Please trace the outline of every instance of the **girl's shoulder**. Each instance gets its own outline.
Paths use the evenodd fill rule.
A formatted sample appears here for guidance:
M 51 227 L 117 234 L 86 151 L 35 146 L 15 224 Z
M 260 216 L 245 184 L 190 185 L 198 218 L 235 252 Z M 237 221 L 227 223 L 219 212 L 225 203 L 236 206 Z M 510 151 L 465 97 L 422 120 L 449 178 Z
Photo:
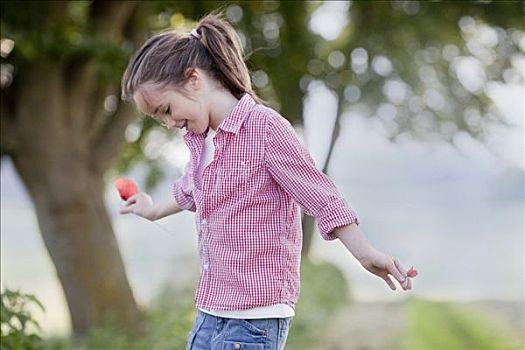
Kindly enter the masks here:
M 248 122 L 250 126 L 257 126 L 261 129 L 258 130 L 265 130 L 269 127 L 276 124 L 284 125 L 290 125 L 289 121 L 285 118 L 278 112 L 272 108 L 261 104 L 257 104 L 252 110 L 249 117 L 247 118 L 246 122 Z

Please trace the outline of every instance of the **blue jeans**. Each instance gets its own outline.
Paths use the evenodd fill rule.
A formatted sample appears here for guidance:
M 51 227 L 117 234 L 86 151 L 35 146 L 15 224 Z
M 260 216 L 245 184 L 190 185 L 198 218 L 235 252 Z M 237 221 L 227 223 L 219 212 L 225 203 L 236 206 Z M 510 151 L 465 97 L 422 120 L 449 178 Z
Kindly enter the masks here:
M 197 310 L 197 315 L 193 327 L 188 337 L 187 350 L 283 350 L 284 348 L 292 318 L 244 319 L 236 319 L 217 317 Z

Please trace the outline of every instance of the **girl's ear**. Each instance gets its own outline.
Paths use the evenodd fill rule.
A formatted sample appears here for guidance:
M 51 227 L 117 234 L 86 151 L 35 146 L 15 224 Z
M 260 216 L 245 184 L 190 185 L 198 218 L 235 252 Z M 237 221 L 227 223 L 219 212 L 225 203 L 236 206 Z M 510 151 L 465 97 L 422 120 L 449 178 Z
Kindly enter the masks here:
M 201 88 L 202 84 L 202 76 L 198 70 L 193 68 L 189 68 L 185 70 L 185 75 L 187 79 L 187 85 L 190 89 L 194 90 L 198 90 Z

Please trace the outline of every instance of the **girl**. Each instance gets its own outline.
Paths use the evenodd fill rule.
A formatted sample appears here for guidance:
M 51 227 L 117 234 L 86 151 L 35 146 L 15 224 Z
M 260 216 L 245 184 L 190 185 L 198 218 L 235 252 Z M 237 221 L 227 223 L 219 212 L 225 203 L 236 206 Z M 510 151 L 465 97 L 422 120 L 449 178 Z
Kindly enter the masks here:
M 191 33 L 180 33 L 170 30 L 161 32 L 148 40 L 130 61 L 122 81 L 123 100 L 132 101 L 139 111 L 150 116 L 169 129 L 186 129 L 184 140 L 190 150 L 191 158 L 183 175 L 172 185 L 173 198 L 163 203 L 154 203 L 147 193 L 139 193 L 128 199 L 121 214 L 133 213 L 153 221 L 183 210 L 195 211 L 201 272 L 195 299 L 197 315 L 188 339 L 187 349 L 283 349 L 299 295 L 300 281 L 299 274 L 302 233 L 299 206 L 307 214 L 315 217 L 322 237 L 326 240 L 339 239 L 364 268 L 383 279 L 393 291 L 396 287 L 389 275 L 393 276 L 405 291 L 411 289 L 411 282 L 399 261 L 376 250 L 366 241 L 358 228 L 358 218 L 339 193 L 329 178 L 317 169 L 310 155 L 298 140 L 290 123 L 275 111 L 261 104 L 251 86 L 249 72 L 243 60 L 242 49 L 234 29 L 216 13 L 202 19 Z

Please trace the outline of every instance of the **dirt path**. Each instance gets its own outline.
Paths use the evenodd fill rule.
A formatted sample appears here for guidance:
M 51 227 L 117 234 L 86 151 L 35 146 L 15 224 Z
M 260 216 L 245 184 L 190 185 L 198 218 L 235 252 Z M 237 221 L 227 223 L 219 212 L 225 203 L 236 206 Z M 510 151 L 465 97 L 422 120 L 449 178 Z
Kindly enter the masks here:
M 394 349 L 393 344 L 402 337 L 402 334 L 406 327 L 408 321 L 406 303 L 382 302 L 358 302 L 341 309 L 328 327 L 325 338 L 313 348 L 327 350 L 377 350 Z

